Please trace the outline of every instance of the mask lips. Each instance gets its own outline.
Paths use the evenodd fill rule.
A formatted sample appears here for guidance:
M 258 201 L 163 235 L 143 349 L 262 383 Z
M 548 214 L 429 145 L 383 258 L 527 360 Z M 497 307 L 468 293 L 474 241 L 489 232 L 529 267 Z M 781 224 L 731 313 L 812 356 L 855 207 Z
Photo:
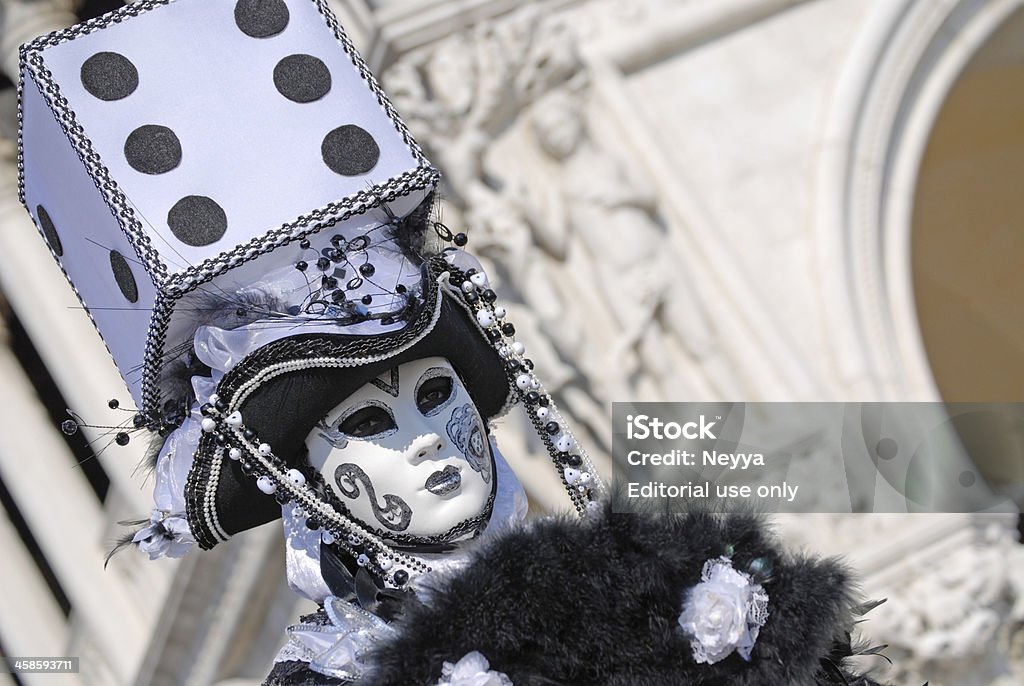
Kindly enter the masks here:
M 461 475 L 458 468 L 448 464 L 443 470 L 439 470 L 430 475 L 424 484 L 424 488 L 435 495 L 442 496 L 446 495 L 458 489 L 461 485 Z

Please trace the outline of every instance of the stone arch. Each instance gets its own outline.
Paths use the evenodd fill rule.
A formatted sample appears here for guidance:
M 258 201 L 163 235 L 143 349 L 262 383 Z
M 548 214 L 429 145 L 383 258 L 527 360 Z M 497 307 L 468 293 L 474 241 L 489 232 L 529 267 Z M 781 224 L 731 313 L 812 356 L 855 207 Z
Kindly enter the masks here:
M 934 123 L 946 97 L 965 66 L 998 27 L 1021 5 L 1015 0 L 900 0 L 878 5 L 849 56 L 838 81 L 831 111 L 826 123 L 817 180 L 815 228 L 818 262 L 835 365 L 843 386 L 853 389 L 857 400 L 939 400 L 939 396 L 926 355 L 917 318 L 912 281 L 910 242 L 914 191 L 923 154 Z

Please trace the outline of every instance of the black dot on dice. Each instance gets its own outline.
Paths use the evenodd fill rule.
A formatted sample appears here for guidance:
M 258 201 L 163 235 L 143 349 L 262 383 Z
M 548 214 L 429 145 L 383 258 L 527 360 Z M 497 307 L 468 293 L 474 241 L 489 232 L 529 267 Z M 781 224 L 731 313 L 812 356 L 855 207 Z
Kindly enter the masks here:
M 81 66 L 81 80 L 85 90 L 98 99 L 106 101 L 114 101 L 122 99 L 132 94 L 137 88 L 139 84 L 139 74 L 134 64 L 127 58 L 119 53 L 109 52 L 99 52 L 90 57 Z
M 222 238 L 227 229 L 227 218 L 223 209 L 213 200 L 207 197 L 192 195 L 181 199 L 169 211 L 167 220 L 169 228 L 178 240 L 187 245 L 197 247 L 213 244 Z
M 39 226 L 48 244 L 58 258 L 63 256 L 63 247 L 55 226 L 49 215 L 43 206 L 38 205 L 36 210 Z
M 122 294 L 128 302 L 135 303 L 138 301 L 138 289 L 136 281 L 128 262 L 122 254 L 116 251 L 111 251 L 109 259 L 112 272 L 115 280 Z
M 322 144 L 322 155 L 325 163 L 332 171 L 345 176 L 355 176 L 364 174 L 371 170 L 377 163 L 380 153 L 379 147 L 371 135 L 359 126 L 349 124 L 336 128 L 326 135 Z
M 287 26 L 289 22 L 289 12 L 284 0 L 239 0 L 235 7 L 234 14 L 236 24 L 241 31 L 252 38 L 267 38 L 281 33 Z
M 273 78 L 277 90 L 285 97 L 297 103 L 306 103 L 313 102 L 322 98 L 330 91 L 332 82 L 330 72 L 324 62 L 313 56 L 305 54 L 292 54 L 279 61 L 274 70 Z
M 182 162 L 182 149 L 179 139 L 171 129 L 158 125 L 145 125 L 136 129 L 128 136 L 124 148 L 126 159 L 132 168 L 142 173 L 154 175 L 165 173 L 174 169 Z

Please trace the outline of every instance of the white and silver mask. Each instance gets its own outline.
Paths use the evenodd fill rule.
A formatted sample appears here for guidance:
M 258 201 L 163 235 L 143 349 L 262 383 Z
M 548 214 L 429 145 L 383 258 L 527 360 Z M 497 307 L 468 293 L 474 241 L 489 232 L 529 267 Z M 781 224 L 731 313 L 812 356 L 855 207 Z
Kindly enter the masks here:
M 494 494 L 494 463 L 483 423 L 469 395 L 449 361 L 439 356 L 404 363 L 359 388 L 322 418 L 306 438 L 309 459 L 354 518 L 388 538 L 398 541 L 449 542 L 474 534 L 486 516 Z

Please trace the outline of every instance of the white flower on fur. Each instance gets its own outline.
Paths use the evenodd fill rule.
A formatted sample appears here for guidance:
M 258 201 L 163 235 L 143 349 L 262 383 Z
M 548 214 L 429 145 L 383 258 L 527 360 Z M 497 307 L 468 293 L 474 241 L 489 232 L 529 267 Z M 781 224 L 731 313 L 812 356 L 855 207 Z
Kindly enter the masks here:
M 167 514 L 159 510 L 153 510 L 150 519 L 150 524 L 136 533 L 131 541 L 137 545 L 139 549 L 149 555 L 150 560 L 166 557 L 179 558 L 189 551 L 195 543 L 185 518 L 181 516 Z
M 513 686 L 513 683 L 506 674 L 490 670 L 488 661 L 479 651 L 472 651 L 466 655 L 455 664 L 446 661 L 443 665 L 441 678 L 435 686 Z
M 735 570 L 727 557 L 706 561 L 702 571 L 701 582 L 688 591 L 678 622 L 685 634 L 690 637 L 694 658 L 699 663 L 714 664 L 736 651 L 746 660 L 750 660 L 751 652 L 760 630 L 768 616 L 768 596 L 761 585 L 754 583 L 748 574 Z

